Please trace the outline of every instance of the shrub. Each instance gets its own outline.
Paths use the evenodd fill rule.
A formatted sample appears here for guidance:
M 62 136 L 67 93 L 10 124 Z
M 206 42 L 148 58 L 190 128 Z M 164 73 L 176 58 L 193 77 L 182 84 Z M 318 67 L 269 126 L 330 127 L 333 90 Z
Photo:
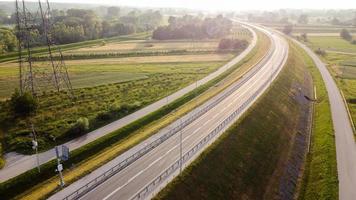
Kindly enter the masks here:
M 289 24 L 288 24 L 284 26 L 283 31 L 286 35 L 290 35 L 292 33 L 293 29 L 293 25 Z
M 26 92 L 22 94 L 16 89 L 14 93 L 11 98 L 10 103 L 11 103 L 11 107 L 14 113 L 18 115 L 27 116 L 35 112 L 38 106 L 38 103 L 36 99 L 28 92 Z
M 73 126 L 68 132 L 70 134 L 81 134 L 86 133 L 87 129 L 88 131 L 90 127 L 89 120 L 85 117 L 80 117 Z
M 326 55 L 326 51 L 322 49 L 318 48 L 319 49 L 315 50 L 315 53 L 319 55 L 324 56 Z
M 352 40 L 352 42 L 351 43 L 355 45 L 356 45 L 356 40 Z
M 344 39 L 344 40 L 351 41 L 352 40 L 352 36 L 348 30 L 346 29 L 342 29 L 340 33 L 340 37 Z
M 232 39 L 227 39 L 225 38 L 220 40 L 218 48 L 221 50 L 233 49 L 235 50 L 240 49 L 244 49 L 248 46 L 248 42 L 246 40 Z

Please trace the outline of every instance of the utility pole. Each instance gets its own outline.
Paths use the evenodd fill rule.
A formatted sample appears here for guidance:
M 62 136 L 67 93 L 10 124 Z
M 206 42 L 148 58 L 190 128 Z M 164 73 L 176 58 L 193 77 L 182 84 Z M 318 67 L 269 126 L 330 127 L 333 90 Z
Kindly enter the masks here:
M 39 161 L 38 148 L 38 143 L 35 130 L 34 127 L 33 123 L 32 125 L 31 123 L 32 131 L 33 138 L 32 142 L 33 146 L 31 147 L 35 150 L 36 154 L 37 166 L 38 172 L 40 172 L 40 165 Z
M 180 134 L 180 174 L 182 171 L 182 166 L 183 162 L 182 155 L 182 129 L 181 127 Z M 180 123 L 182 126 L 182 120 L 180 117 Z
M 57 159 L 57 169 L 55 171 L 59 173 L 60 181 L 60 186 L 63 188 L 65 184 L 64 180 L 63 179 L 62 170 L 63 172 L 63 165 L 59 162 L 61 162 L 61 157 L 60 159 L 58 147 L 57 145 L 55 148 Z

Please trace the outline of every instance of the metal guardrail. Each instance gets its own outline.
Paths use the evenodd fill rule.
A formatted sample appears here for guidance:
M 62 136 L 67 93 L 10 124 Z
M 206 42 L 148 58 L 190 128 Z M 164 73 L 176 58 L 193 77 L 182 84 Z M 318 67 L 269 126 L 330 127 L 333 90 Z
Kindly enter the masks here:
M 212 131 L 205 137 L 196 145 L 181 157 L 183 158 L 177 160 L 169 167 L 156 178 L 147 185 L 132 197 L 131 200 L 138 200 L 143 199 L 160 185 L 164 181 L 172 174 L 177 170 L 181 168 L 179 167 L 182 165 L 194 156 L 206 144 L 219 133 L 222 134 L 223 132 L 222 130 L 226 128 L 226 126 L 234 120 L 251 102 L 255 100 L 255 99 L 260 93 L 263 90 L 272 83 L 267 79 L 265 83 L 261 85 L 257 91 L 251 96 L 237 109 L 228 117 Z M 281 66 L 284 61 L 283 61 L 278 65 L 279 67 L 273 72 L 271 76 L 274 76 Z
M 275 44 L 272 44 L 272 48 L 269 51 L 256 65 L 261 65 L 258 67 L 253 68 L 251 73 L 247 76 L 240 82 L 231 88 L 221 96 L 211 103 L 199 111 L 159 138 L 144 147 L 129 157 L 119 163 L 99 176 L 89 182 L 64 198 L 62 200 L 73 200 L 78 199 L 105 181 L 125 168 L 149 152 L 177 133 L 182 129 L 191 123 L 221 102 L 239 88 L 245 83 L 254 75 L 255 75 L 265 62 L 267 62 L 275 48 Z

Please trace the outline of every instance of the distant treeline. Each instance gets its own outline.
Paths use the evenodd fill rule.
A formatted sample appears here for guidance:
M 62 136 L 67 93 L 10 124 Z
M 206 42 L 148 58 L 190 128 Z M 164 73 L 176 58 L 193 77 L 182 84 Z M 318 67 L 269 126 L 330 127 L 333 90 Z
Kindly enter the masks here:
M 232 22 L 228 19 L 220 15 L 214 18 L 207 18 L 203 19 L 199 17 L 189 16 L 191 15 L 187 15 L 179 18 L 177 17 L 170 17 L 168 21 L 169 25 L 165 26 L 161 26 L 156 29 L 153 33 L 153 39 L 163 40 L 174 39 L 196 39 L 217 38 L 221 38 L 231 33 L 232 26 Z
M 108 7 L 106 17 L 99 17 L 93 10 L 77 9 L 69 9 L 65 11 L 61 10 L 52 10 L 51 21 L 52 26 L 51 33 L 53 39 L 56 44 L 65 44 L 108 37 L 131 34 L 133 33 L 153 30 L 161 24 L 163 18 L 160 12 L 150 10 L 142 12 L 136 10 L 123 15 L 120 14 L 120 7 Z M 2 37 L 0 37 L 0 53 L 9 52 L 14 50 L 12 43 L 13 38 L 16 39 L 14 31 L 9 28 L 5 33 L 2 29 L 0 33 Z M 41 46 L 45 44 L 45 38 L 43 35 L 43 30 L 41 26 L 40 19 L 36 19 L 38 22 L 31 31 L 32 42 L 32 46 Z M 5 20 L 1 15 L 5 15 L 0 12 L 0 19 L 1 19 L 8 24 L 16 24 L 16 17 L 14 13 Z M 6 35 L 6 39 L 4 39 L 4 33 Z

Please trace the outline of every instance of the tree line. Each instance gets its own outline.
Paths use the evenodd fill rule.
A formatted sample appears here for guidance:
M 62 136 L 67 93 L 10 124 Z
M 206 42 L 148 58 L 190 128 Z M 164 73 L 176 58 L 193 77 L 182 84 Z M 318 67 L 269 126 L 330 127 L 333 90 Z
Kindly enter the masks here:
M 81 9 L 69 9 L 65 11 L 61 10 L 53 10 L 51 14 L 51 28 L 50 32 L 56 44 L 65 44 L 108 37 L 132 34 L 133 33 L 153 30 L 161 24 L 163 18 L 159 11 L 147 10 L 149 11 L 133 11 L 121 16 L 119 7 L 109 7 L 107 10 L 107 14 L 103 17 L 98 16 L 93 10 Z M 15 28 L 0 29 L 0 53 L 15 51 L 13 44 L 14 38 L 16 43 L 16 37 Z M 45 40 L 43 36 L 43 31 L 39 18 L 38 21 L 38 25 L 33 27 L 31 31 L 31 35 L 33 46 L 41 46 L 45 44 Z M 11 24 L 13 28 L 16 24 L 16 16 L 14 12 L 11 16 L 5 18 L 0 16 L 1 22 Z
M 165 26 L 161 26 L 154 30 L 152 38 L 160 40 L 177 39 L 201 39 L 220 38 L 225 36 L 231 33 L 232 25 L 232 21 L 220 15 L 214 18 L 207 18 L 203 19 L 199 17 L 189 16 L 191 15 L 186 15 L 182 17 L 170 17 L 168 21 L 170 23 Z

